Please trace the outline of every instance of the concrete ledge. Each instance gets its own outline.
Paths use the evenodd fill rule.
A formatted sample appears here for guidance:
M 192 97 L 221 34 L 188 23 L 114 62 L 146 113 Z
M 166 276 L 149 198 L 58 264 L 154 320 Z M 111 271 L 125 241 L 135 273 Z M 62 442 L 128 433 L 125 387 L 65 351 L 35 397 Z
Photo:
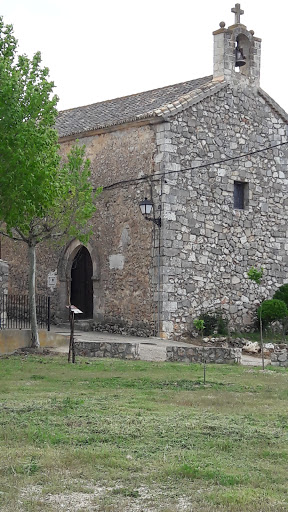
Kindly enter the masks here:
M 77 341 L 75 341 L 75 354 L 77 355 L 89 357 L 107 357 L 125 359 L 133 359 L 135 360 L 140 358 L 139 353 L 139 343 L 103 342 Z
M 242 348 L 233 348 L 211 347 L 196 347 L 166 346 L 166 361 L 174 362 L 176 361 L 190 363 L 192 362 L 197 363 L 201 363 L 205 360 L 207 363 L 226 364 L 232 364 L 236 363 L 240 364 L 242 359 Z
M 10 354 L 20 348 L 26 348 L 31 346 L 31 331 L 24 329 L 4 329 L 0 331 L 0 355 Z M 69 339 L 67 336 L 44 330 L 39 330 L 39 339 L 41 348 L 48 347 L 54 348 L 65 344 L 69 345 Z

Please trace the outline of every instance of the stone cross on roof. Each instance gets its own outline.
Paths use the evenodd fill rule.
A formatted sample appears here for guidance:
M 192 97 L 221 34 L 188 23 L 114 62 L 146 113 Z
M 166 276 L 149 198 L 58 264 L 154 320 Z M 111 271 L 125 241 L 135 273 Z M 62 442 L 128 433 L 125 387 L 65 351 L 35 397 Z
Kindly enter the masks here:
M 235 24 L 240 24 L 240 17 L 243 13 L 244 15 L 244 10 L 241 10 L 240 5 L 241 4 L 237 3 L 234 8 L 231 9 L 231 12 L 235 13 Z

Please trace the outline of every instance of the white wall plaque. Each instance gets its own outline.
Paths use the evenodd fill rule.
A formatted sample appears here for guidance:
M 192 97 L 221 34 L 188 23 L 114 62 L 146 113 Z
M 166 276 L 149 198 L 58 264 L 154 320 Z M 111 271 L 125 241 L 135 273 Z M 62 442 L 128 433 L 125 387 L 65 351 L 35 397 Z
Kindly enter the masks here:
M 49 291 L 53 292 L 57 285 L 57 271 L 50 271 L 47 278 L 47 287 L 51 290 Z

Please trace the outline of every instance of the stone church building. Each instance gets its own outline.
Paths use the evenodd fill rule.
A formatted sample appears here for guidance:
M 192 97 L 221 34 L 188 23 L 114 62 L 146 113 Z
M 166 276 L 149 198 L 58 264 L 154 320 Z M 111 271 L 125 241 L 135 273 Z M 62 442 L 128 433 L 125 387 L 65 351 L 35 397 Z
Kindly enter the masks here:
M 51 295 L 55 320 L 59 321 L 67 315 L 66 281 L 71 279 L 71 302 L 83 311 L 82 317 L 93 320 L 96 328 L 135 334 L 156 334 L 173 338 L 190 331 L 194 320 L 200 313 L 221 311 L 229 320 L 232 329 L 251 323 L 259 298 L 272 296 L 277 287 L 288 281 L 288 150 L 287 115 L 260 87 L 261 40 L 242 24 L 240 4 L 231 10 L 235 15 L 235 23 L 226 28 L 224 21 L 214 33 L 214 58 L 213 75 L 162 88 L 60 112 L 57 125 L 62 153 L 67 153 L 77 139 L 86 146 L 86 153 L 91 162 L 94 187 L 103 186 L 93 221 L 94 234 L 85 248 L 78 240 L 73 240 L 57 252 L 47 247 L 38 249 L 38 292 Z M 27 292 L 27 267 L 23 262 L 25 254 L 15 250 L 13 242 L 2 241 L 2 258 L 10 263 L 9 290 Z M 248 280 L 246 272 L 252 266 L 264 268 L 263 291 Z M 150 212 L 143 216 L 139 206 L 141 202 L 142 208 L 154 206 Z

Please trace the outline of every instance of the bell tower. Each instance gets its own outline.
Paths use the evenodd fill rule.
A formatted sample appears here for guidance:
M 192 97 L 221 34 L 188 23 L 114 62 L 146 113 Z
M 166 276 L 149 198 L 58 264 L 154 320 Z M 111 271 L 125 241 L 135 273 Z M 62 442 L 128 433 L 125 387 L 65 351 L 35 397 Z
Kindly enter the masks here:
M 213 78 L 215 81 L 225 79 L 226 81 L 238 83 L 243 82 L 258 87 L 260 83 L 260 68 L 261 46 L 261 39 L 254 36 L 254 30 L 248 31 L 246 26 L 241 23 L 241 16 L 244 12 L 238 3 L 231 10 L 235 15 L 235 20 L 233 25 L 225 29 L 225 22 L 220 22 L 220 28 L 213 32 L 214 40 L 214 53 Z

